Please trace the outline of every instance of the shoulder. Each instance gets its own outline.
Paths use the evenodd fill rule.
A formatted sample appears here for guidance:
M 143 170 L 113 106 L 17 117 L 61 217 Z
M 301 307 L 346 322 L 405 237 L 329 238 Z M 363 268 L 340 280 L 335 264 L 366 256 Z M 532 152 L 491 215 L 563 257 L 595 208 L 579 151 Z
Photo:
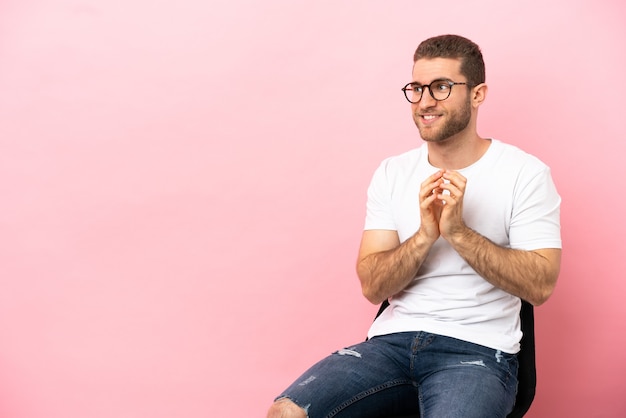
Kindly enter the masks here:
M 495 172 L 498 172 L 498 181 L 505 187 L 510 187 L 513 193 L 514 199 L 522 199 L 531 202 L 542 200 L 547 204 L 551 204 L 558 201 L 558 193 L 554 184 L 550 167 L 534 155 L 528 153 L 513 145 L 497 142 L 495 150 L 498 151 L 493 157 L 494 164 L 493 168 Z
M 544 172 L 549 171 L 549 167 L 537 157 L 525 151 L 514 145 L 506 143 L 493 139 L 492 144 L 494 157 L 494 161 L 498 164 L 527 174 Z

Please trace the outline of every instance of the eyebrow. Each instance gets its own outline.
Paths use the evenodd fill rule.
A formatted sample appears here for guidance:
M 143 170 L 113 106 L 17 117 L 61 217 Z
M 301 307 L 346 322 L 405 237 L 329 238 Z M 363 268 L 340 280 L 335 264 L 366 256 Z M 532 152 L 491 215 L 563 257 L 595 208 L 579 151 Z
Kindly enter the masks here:
M 409 84 L 423 86 L 432 84 L 433 82 L 440 81 L 452 81 L 452 80 L 446 77 L 441 77 L 433 80 L 429 83 L 423 84 L 417 81 L 413 81 Z

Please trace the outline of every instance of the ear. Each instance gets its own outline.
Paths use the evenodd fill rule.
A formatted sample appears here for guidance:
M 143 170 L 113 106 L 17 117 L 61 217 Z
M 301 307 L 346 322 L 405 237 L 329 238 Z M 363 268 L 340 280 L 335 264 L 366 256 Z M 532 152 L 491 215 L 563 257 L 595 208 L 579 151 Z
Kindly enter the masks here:
M 485 101 L 488 89 L 488 86 L 484 83 L 482 83 L 472 88 L 471 92 L 472 96 L 472 103 L 473 107 L 477 108 Z

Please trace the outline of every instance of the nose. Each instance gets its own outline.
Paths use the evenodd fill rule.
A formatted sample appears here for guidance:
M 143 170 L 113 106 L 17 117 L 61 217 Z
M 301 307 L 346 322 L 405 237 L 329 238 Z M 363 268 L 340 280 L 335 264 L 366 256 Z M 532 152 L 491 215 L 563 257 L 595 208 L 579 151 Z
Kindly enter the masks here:
M 422 96 L 419 102 L 418 103 L 419 108 L 422 109 L 427 109 L 436 106 L 437 102 L 432 96 L 429 86 L 423 86 L 423 91 Z M 428 89 L 428 91 L 425 90 Z

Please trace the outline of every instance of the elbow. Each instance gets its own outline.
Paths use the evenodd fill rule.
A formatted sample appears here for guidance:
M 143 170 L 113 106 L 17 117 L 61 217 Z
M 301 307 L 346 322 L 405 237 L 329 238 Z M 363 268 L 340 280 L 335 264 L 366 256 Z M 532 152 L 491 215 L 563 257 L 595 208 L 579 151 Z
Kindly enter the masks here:
M 371 303 L 376 305 L 381 303 L 388 298 L 381 296 L 381 292 L 379 287 L 375 285 L 373 281 L 369 275 L 362 275 L 360 271 L 358 275 L 361 282 L 361 288 L 363 296 Z
M 535 307 L 541 306 L 543 304 L 549 299 L 550 295 L 551 294 L 537 294 L 539 295 L 535 295 L 531 298 L 528 298 L 528 302 Z
M 371 304 L 378 305 L 388 298 L 381 296 L 381 291 L 379 287 L 375 285 L 375 282 L 369 269 L 365 268 L 362 263 L 357 263 L 357 275 L 359 279 L 361 284 L 361 289 L 363 295 Z
M 558 273 L 553 275 L 548 279 L 544 285 L 540 286 L 532 297 L 527 301 L 536 307 L 543 305 L 551 296 L 555 290 L 558 274 Z
M 376 292 L 376 291 L 367 286 L 362 285 L 362 293 L 365 298 L 371 303 L 375 305 L 378 305 L 385 301 L 387 298 L 380 295 L 380 292 Z
M 526 300 L 534 306 L 539 306 L 545 303 L 552 295 L 555 289 L 558 277 L 560 273 L 560 269 L 561 249 L 545 249 L 543 250 L 537 250 L 535 253 L 542 257 L 545 262 L 543 265 L 542 273 L 537 276 L 540 277 L 539 282 L 536 284 L 534 293 Z

